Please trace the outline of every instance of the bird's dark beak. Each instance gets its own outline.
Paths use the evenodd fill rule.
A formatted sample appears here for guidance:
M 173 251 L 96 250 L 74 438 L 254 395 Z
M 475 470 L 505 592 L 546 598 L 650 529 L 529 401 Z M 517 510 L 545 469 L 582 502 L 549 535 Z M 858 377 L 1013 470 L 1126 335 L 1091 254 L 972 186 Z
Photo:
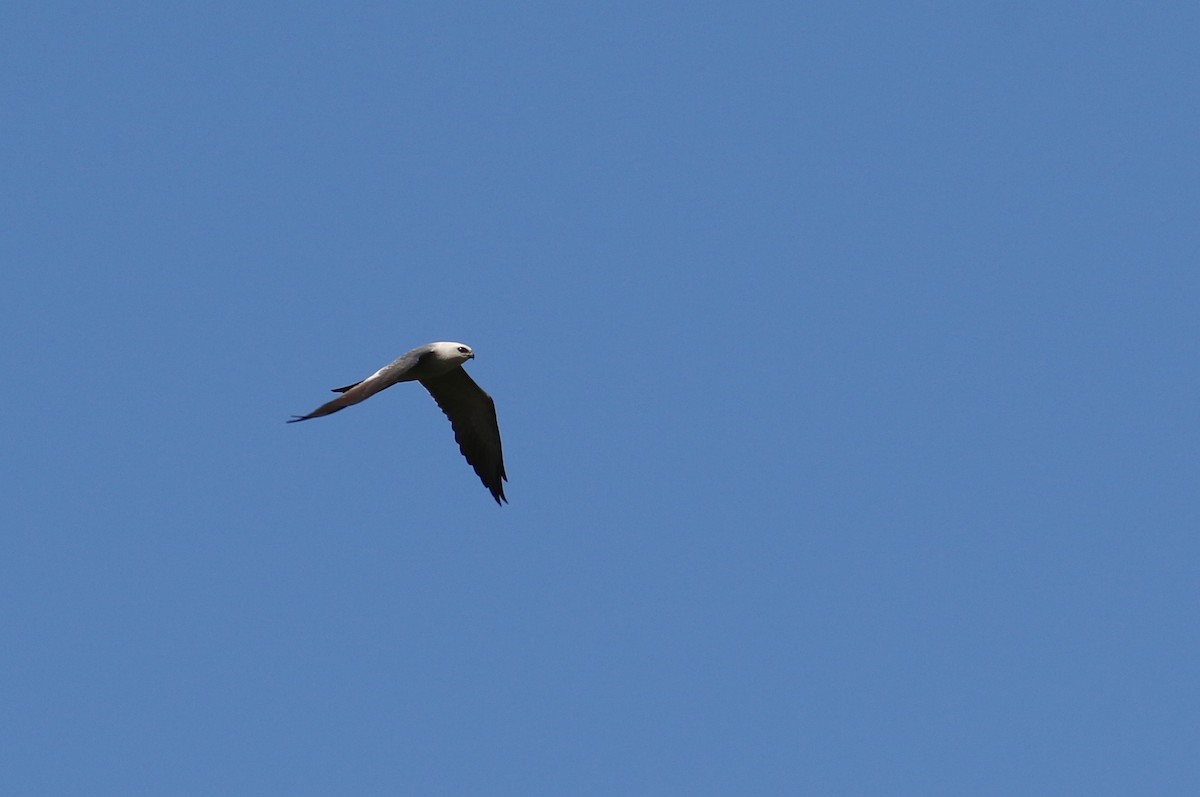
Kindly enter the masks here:
M 473 352 L 468 355 L 468 359 L 474 359 L 475 357 L 474 353 Z

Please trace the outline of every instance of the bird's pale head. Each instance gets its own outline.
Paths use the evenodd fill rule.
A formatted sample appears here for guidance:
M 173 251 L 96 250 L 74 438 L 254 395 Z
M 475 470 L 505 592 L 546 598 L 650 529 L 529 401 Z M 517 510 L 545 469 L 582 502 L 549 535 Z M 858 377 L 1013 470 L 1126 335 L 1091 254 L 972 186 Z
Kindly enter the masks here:
M 439 360 L 456 364 L 460 364 L 464 363 L 468 360 L 473 359 L 475 355 L 471 347 L 459 342 L 437 342 L 430 345 L 435 355 Z

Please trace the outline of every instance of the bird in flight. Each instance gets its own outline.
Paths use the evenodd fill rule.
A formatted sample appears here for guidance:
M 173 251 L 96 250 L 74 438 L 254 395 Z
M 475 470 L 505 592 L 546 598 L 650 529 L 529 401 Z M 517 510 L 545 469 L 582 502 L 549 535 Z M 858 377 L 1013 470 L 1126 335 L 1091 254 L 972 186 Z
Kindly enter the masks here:
M 475 356 L 470 346 L 455 342 L 434 342 L 415 348 L 361 381 L 332 390 L 341 395 L 303 416 L 293 416 L 288 424 L 329 415 L 366 399 L 398 382 L 419 381 L 431 395 L 451 423 L 460 451 L 499 505 L 507 501 L 502 483 L 507 480 L 503 462 L 501 441 L 494 403 L 491 397 L 476 384 L 461 366 Z

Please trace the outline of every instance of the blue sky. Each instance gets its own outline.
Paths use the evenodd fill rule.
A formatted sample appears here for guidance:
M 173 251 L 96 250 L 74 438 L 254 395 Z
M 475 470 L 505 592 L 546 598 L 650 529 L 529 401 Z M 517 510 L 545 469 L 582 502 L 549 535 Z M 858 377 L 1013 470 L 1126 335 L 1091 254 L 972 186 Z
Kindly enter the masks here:
M 0 791 L 23 795 L 635 794 L 1190 795 L 1200 789 L 1197 424 L 1200 9 L 1193 3 L 996 3 L 8 3 L 0 16 L 3 373 L 7 390 L 0 573 Z M 339 415 L 291 427 L 283 423 L 415 345 L 457 339 L 477 349 L 469 372 L 497 399 L 512 503 L 499 509 L 456 452 L 449 426 L 421 388 L 403 384 Z

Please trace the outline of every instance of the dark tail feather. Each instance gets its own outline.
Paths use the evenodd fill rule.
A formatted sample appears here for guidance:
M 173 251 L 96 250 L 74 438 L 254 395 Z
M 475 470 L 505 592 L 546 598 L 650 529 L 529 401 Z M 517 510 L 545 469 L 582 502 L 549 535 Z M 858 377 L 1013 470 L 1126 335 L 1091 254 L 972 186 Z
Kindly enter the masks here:
M 344 393 L 361 384 L 361 381 L 345 386 L 346 387 L 333 388 L 332 392 L 340 393 Z

